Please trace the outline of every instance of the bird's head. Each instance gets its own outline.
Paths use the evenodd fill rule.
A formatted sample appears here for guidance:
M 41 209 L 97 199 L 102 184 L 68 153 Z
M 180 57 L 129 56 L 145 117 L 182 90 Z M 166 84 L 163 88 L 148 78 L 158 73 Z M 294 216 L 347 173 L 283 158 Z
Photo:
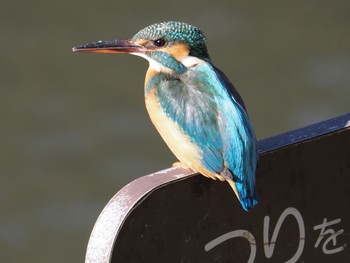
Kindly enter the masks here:
M 143 29 L 131 38 L 122 40 L 100 41 L 80 46 L 73 48 L 73 51 L 86 52 L 111 53 L 128 53 L 143 57 L 149 61 L 152 68 L 157 71 L 171 73 L 181 74 L 187 70 L 187 68 L 198 64 L 204 61 L 210 63 L 210 59 L 207 50 L 205 37 L 200 29 L 194 26 L 181 22 L 170 21 L 154 24 Z

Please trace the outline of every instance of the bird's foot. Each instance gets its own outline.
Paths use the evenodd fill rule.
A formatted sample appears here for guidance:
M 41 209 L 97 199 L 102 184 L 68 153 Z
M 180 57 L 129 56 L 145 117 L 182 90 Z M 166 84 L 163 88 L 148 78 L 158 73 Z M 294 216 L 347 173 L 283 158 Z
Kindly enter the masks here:
M 185 169 L 189 169 L 191 168 L 186 165 L 180 162 L 174 162 L 172 165 L 172 167 L 177 167 Z

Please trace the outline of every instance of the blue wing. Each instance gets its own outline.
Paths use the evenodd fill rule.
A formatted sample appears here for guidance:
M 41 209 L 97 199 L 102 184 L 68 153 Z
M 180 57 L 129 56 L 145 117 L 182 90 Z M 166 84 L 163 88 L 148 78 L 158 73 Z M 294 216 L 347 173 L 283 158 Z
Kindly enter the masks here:
M 256 138 L 247 114 L 242 100 L 233 86 L 223 74 L 223 73 L 206 62 L 196 67 L 187 70 L 187 72 L 177 77 L 166 75 L 158 78 L 157 89 L 157 96 L 162 108 L 169 118 L 170 118 L 178 124 L 183 132 L 189 136 L 193 142 L 201 148 L 203 152 L 203 157 L 202 164 L 207 170 L 225 177 L 225 179 L 234 181 L 239 195 L 242 206 L 247 210 L 251 207 L 257 204 L 257 200 L 255 188 L 255 178 L 257 159 Z

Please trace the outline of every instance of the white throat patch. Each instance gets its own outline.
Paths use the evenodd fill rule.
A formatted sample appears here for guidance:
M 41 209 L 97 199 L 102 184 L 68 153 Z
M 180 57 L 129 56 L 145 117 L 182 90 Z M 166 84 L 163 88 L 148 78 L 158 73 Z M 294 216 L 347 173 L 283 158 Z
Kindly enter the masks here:
M 138 53 L 134 52 L 136 53 L 129 53 L 133 55 L 139 56 L 149 61 L 149 64 L 150 68 L 158 72 L 170 73 L 170 75 L 174 71 L 164 66 L 158 62 L 144 54 L 145 53 Z M 201 64 L 206 63 L 205 61 L 195 57 L 191 56 L 185 56 L 180 62 L 187 68 L 189 68 L 197 66 Z
M 153 59 L 142 53 L 129 53 L 133 55 L 139 56 L 149 61 L 149 64 L 150 68 L 158 72 L 168 72 L 172 71 L 170 69 L 165 67 Z

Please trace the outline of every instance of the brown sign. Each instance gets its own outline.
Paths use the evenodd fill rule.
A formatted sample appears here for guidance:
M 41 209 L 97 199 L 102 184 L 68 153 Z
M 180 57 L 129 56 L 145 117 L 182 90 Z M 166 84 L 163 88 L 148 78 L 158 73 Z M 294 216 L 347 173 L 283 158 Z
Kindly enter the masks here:
M 119 191 L 105 207 L 96 223 L 90 238 L 85 262 L 184 262 L 350 262 L 349 234 L 350 220 L 350 113 L 343 116 L 265 140 L 259 142 L 260 156 L 257 178 L 257 188 L 260 200 L 258 207 L 247 213 L 242 208 L 227 184 L 211 180 L 183 169 L 173 168 L 137 179 Z

